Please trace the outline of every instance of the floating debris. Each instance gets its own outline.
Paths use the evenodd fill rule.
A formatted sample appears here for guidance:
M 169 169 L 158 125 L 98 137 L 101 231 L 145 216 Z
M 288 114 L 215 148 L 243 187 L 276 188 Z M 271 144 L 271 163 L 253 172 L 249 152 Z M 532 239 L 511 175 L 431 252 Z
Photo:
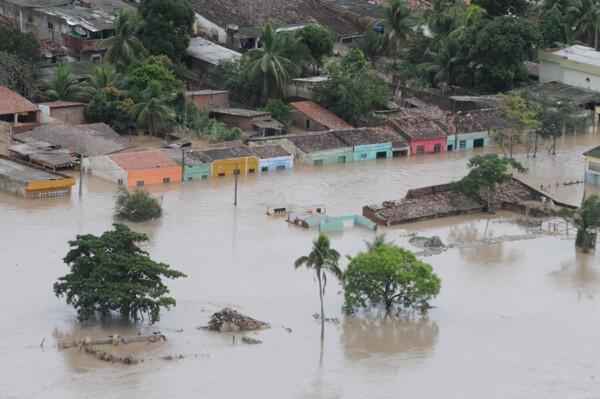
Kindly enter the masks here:
M 262 341 L 257 339 L 245 336 L 243 336 L 241 340 L 242 340 L 243 343 L 250 344 L 261 344 L 262 342 Z
M 268 323 L 258 320 L 240 313 L 233 309 L 227 307 L 220 311 L 213 314 L 206 328 L 210 330 L 224 332 L 238 331 L 240 330 L 244 331 L 261 329 L 270 327 Z
M 442 241 L 438 236 L 426 237 L 415 236 L 411 238 L 410 237 L 409 242 L 414 246 L 422 248 L 439 249 L 443 249 L 445 246 Z
M 330 322 L 337 325 L 338 324 L 340 323 L 340 320 L 334 317 L 335 318 L 331 318 L 325 317 L 325 322 Z M 320 319 L 320 315 L 318 313 L 314 313 L 313 316 L 314 319 L 318 320 Z

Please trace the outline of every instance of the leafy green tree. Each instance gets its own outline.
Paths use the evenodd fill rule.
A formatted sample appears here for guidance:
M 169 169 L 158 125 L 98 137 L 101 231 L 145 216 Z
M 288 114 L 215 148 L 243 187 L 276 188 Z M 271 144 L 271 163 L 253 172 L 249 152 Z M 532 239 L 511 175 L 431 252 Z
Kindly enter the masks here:
M 162 215 L 162 208 L 160 202 L 146 191 L 142 190 L 136 190 L 131 194 L 127 189 L 121 188 L 117 195 L 115 209 L 115 217 L 122 219 L 129 220 L 133 222 L 140 222 L 158 218 Z
M 412 309 L 424 313 L 430 308 L 429 302 L 438 295 L 441 287 L 441 280 L 434 272 L 430 265 L 418 260 L 413 253 L 397 246 L 386 244 L 381 244 L 371 251 L 359 254 L 352 258 L 343 276 L 345 301 L 344 308 L 347 313 L 353 313 L 360 309 L 384 306 L 387 313 L 395 309 Z
M 277 33 L 274 27 L 267 23 L 261 30 L 260 39 L 263 47 L 250 50 L 244 56 L 248 60 L 243 64 L 242 75 L 242 79 L 251 81 L 254 80 L 261 82 L 261 98 L 263 102 L 270 98 L 276 98 L 283 93 L 288 82 L 297 74 L 298 70 L 296 66 L 291 60 L 281 55 L 282 49 L 277 46 Z
M 506 17 L 498 17 L 491 21 L 486 21 L 469 28 L 464 41 L 466 57 L 471 66 L 471 70 L 474 75 L 474 83 L 485 90 L 502 91 L 512 88 L 516 83 L 527 78 L 527 72 L 522 62 L 533 56 L 535 47 L 541 38 L 536 26 L 528 20 L 510 16 Z
M 308 49 L 313 60 L 316 66 L 319 67 L 323 65 L 323 60 L 333 53 L 335 39 L 335 35 L 327 29 L 319 25 L 310 24 L 296 31 L 296 36 L 301 44 L 305 45 Z
M 143 98 L 129 109 L 129 113 L 138 128 L 145 129 L 151 137 L 157 135 L 159 131 L 169 128 L 175 119 L 175 113 L 173 109 L 170 105 L 174 99 L 173 94 L 163 92 L 159 84 L 152 80 L 149 84 L 148 89 L 143 92 Z
M 51 78 L 46 79 L 43 83 L 44 92 L 43 93 L 43 97 L 47 100 L 52 101 L 56 100 L 75 101 L 79 101 L 86 100 L 88 96 L 86 92 L 84 84 L 78 80 L 67 65 L 60 65 L 54 68 L 55 75 Z
M 494 17 L 509 15 L 518 16 L 524 16 L 529 8 L 529 4 L 527 0 L 474 0 L 472 4 L 478 5 L 485 9 L 488 15 L 493 18 Z
M 313 248 L 309 255 L 300 257 L 295 261 L 294 265 L 296 269 L 300 268 L 304 266 L 309 269 L 314 271 L 316 275 L 319 287 L 319 294 L 321 310 L 321 339 L 324 339 L 324 325 L 325 321 L 323 301 L 327 280 L 327 273 L 331 273 L 338 278 L 342 278 L 342 272 L 338 265 L 340 255 L 335 249 L 331 248 L 329 237 L 321 233 L 317 239 L 313 241 Z
M 577 229 L 576 241 L 575 242 L 576 246 L 582 248 L 583 252 L 588 252 L 596 247 L 598 227 L 600 229 L 600 198 L 596 195 L 592 195 L 584 199 L 580 207 L 577 211 L 573 211 L 563 208 L 557 214 L 562 217 L 568 222 L 574 224 Z
M 70 249 L 63 261 L 70 267 L 70 273 L 58 279 L 54 286 L 54 291 L 57 297 L 65 295 L 68 304 L 73 305 L 77 311 L 79 320 L 84 321 L 94 317 L 97 311 L 103 318 L 113 312 L 119 312 L 121 316 L 136 322 L 148 315 L 150 324 L 159 321 L 161 307 L 168 309 L 176 304 L 175 299 L 168 296 L 168 287 L 162 282 L 163 278 L 174 278 L 187 277 L 182 273 L 172 269 L 166 264 L 153 261 L 147 252 L 139 248 L 138 244 L 148 241 L 148 236 L 132 231 L 124 224 L 114 224 L 114 230 L 106 231 L 100 236 L 89 234 L 76 236 L 75 240 L 69 241 Z
M 432 0 L 432 8 L 426 12 L 427 21 L 430 29 L 435 35 L 443 37 L 447 36 L 461 25 L 463 17 L 463 7 L 457 5 L 454 0 Z
M 497 190 L 497 186 L 509 181 L 513 176 L 509 173 L 509 167 L 521 173 L 526 173 L 527 169 L 522 164 L 516 160 L 511 158 L 501 157 L 496 154 L 487 154 L 483 155 L 476 155 L 469 160 L 467 166 L 470 169 L 468 174 L 457 183 L 457 188 L 466 194 L 472 196 L 480 195 L 481 190 L 485 190 L 489 193 L 486 197 L 488 210 L 491 211 L 490 194 Z
M 231 91 L 231 100 L 244 104 L 253 106 L 259 102 L 262 83 L 258 81 L 245 79 L 242 76 L 242 64 L 245 65 L 249 61 L 246 57 L 239 61 L 222 61 L 209 73 L 209 80 L 210 84 L 213 88 Z
M 0 85 L 8 87 L 8 88 L 17 92 L 23 96 L 30 98 L 34 97 L 37 92 L 36 75 L 32 65 L 14 54 L 0 51 Z
M 319 84 L 316 89 L 317 100 L 322 105 L 345 120 L 355 125 L 360 123 L 367 122 L 372 119 L 374 111 L 384 106 L 389 100 L 389 87 L 380 77 L 375 74 L 359 49 L 353 49 L 339 61 L 329 65 L 329 79 Z
M 16 56 L 28 63 L 35 66 L 40 62 L 41 56 L 39 48 L 39 44 L 34 34 L 30 32 L 24 33 L 20 32 L 19 29 L 8 27 L 0 27 L 0 38 L 3 38 L 0 42 L 0 52 L 5 52 Z
M 463 62 L 460 43 L 457 35 L 451 34 L 445 37 L 442 37 L 438 40 L 436 48 L 429 49 L 425 54 L 427 61 L 419 65 L 431 76 L 433 82 L 438 86 L 443 83 L 450 85 L 454 85 L 455 77 L 454 72 L 457 65 Z
M 564 130 L 569 123 L 574 121 L 577 117 L 577 113 L 581 111 L 578 106 L 571 102 L 561 102 L 554 104 L 546 104 L 542 103 L 539 116 L 540 124 L 538 131 L 538 135 L 544 140 L 549 139 L 553 141 L 550 147 L 550 153 L 556 156 L 557 141 L 562 135 Z
M 564 17 L 557 5 L 556 5 L 542 14 L 539 20 L 539 28 L 542 40 L 540 44 L 547 47 L 554 46 L 558 43 L 566 43 L 567 39 L 565 33 L 566 26 Z
M 145 92 L 151 84 L 160 93 L 170 94 L 174 92 L 176 88 L 181 87 L 181 82 L 177 80 L 175 76 L 168 66 L 168 62 L 164 58 L 151 56 L 148 59 L 132 68 L 127 75 L 126 83 L 131 96 L 137 101 L 141 100 Z
M 503 94 L 499 95 L 500 114 L 507 120 L 512 127 L 512 131 L 508 136 L 501 139 L 504 141 L 508 140 L 509 153 L 509 157 L 512 158 L 514 144 L 523 141 L 527 149 L 527 157 L 529 157 L 530 147 L 530 141 L 528 137 L 524 137 L 532 131 L 536 131 L 541 125 L 539 118 L 541 108 L 538 103 L 526 99 L 518 92 L 514 92 L 507 95 Z
M 384 54 L 387 45 L 386 36 L 380 33 L 376 32 L 372 29 L 368 29 L 364 36 L 358 40 L 357 46 L 363 53 L 365 57 L 371 61 L 374 68 L 377 60 Z
M 269 112 L 273 118 L 281 122 L 287 130 L 291 123 L 293 116 L 291 108 L 285 103 L 280 100 L 276 99 L 272 99 L 267 101 L 266 105 L 259 109 L 260 111 Z
M 308 67 L 313 66 L 312 70 L 315 71 L 315 62 L 308 47 L 302 42 L 295 32 L 287 32 L 277 32 L 275 36 L 274 51 L 276 53 L 281 57 L 288 59 L 296 66 L 296 75 L 300 75 L 304 71 L 310 72 Z
M 142 0 L 138 10 L 144 24 L 141 35 L 141 39 L 144 46 L 148 49 L 151 54 L 158 55 L 165 55 L 175 62 L 180 62 L 184 58 L 193 30 L 194 16 L 194 12 L 190 4 L 187 0 Z
M 373 240 L 371 241 L 365 241 L 365 244 L 367 248 L 367 252 L 372 252 L 384 245 L 393 245 L 393 242 L 387 242 L 386 239 L 386 235 L 387 234 L 383 233 L 381 234 L 377 234 Z
M 91 74 L 87 75 L 85 83 L 85 88 L 91 98 L 95 96 L 102 90 L 108 87 L 120 88 L 124 88 L 124 76 L 118 72 L 114 66 L 109 64 L 96 66 Z
M 137 36 L 140 31 L 142 26 L 142 22 L 136 13 L 126 10 L 122 10 L 114 21 L 114 35 L 104 39 L 100 42 L 99 47 L 107 49 L 104 60 L 114 65 L 119 72 L 123 72 L 131 65 L 144 59 L 147 54 L 147 50 Z
M 386 33 L 391 52 L 395 54 L 399 52 L 401 43 L 405 40 L 413 28 L 414 22 L 409 8 L 405 0 L 390 0 L 384 10 L 384 17 L 381 22 Z
M 127 96 L 125 92 L 116 88 L 111 86 L 107 86 L 99 91 L 84 108 L 84 114 L 87 122 L 91 123 L 102 122 L 108 124 L 116 131 L 122 134 L 130 132 L 133 128 L 133 124 L 129 115 L 129 111 L 134 103 L 132 99 Z

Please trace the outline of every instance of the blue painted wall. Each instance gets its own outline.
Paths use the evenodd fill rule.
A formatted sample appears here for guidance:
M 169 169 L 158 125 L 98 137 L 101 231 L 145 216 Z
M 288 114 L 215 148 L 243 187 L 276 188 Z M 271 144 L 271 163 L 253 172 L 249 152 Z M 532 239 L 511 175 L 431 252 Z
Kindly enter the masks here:
M 474 149 L 474 141 L 477 139 L 484 139 L 484 148 L 490 144 L 489 136 L 487 132 L 476 132 L 478 133 L 459 134 L 456 143 L 455 141 L 456 135 L 448 135 L 447 145 L 453 145 L 453 151 L 465 149 Z M 465 148 L 460 148 L 460 142 L 465 140 Z
M 392 158 L 393 154 L 392 149 L 392 143 L 382 143 L 380 144 L 374 144 L 358 146 L 354 146 L 354 161 L 362 161 L 373 160 L 377 159 L 377 153 L 382 152 L 386 152 L 386 158 Z
M 286 170 L 293 168 L 293 155 L 288 156 L 271 158 L 259 159 L 259 170 L 263 172 L 272 171 L 276 171 L 282 168 Z M 268 169 L 265 171 L 264 168 Z

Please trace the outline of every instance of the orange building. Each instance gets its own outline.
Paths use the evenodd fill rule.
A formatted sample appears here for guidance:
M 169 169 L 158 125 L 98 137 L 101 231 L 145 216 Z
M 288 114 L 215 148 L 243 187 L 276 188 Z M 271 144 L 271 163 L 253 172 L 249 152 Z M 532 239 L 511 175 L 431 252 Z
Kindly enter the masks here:
M 182 181 L 182 167 L 175 162 L 167 155 L 163 152 L 158 150 L 116 154 L 86 158 L 84 161 L 84 168 L 87 172 L 99 177 L 130 187 L 141 187 L 147 185 L 173 183 Z

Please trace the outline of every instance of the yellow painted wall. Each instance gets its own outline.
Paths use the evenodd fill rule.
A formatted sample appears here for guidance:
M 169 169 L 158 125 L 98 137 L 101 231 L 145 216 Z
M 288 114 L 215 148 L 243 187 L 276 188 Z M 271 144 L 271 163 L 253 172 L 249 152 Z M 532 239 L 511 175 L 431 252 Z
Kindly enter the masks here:
M 230 176 L 234 175 L 234 170 L 239 169 L 241 174 L 256 173 L 258 172 L 259 161 L 257 157 L 253 156 L 252 157 L 248 157 L 228 159 L 219 160 L 212 162 L 212 176 L 217 178 L 220 174 L 224 174 L 226 176 Z
M 45 180 L 32 182 L 28 183 L 26 190 L 25 196 L 28 198 L 44 196 L 53 196 L 49 193 L 55 193 L 62 192 L 68 194 L 71 192 L 71 188 L 75 183 L 75 178 L 68 178 L 57 180 Z

